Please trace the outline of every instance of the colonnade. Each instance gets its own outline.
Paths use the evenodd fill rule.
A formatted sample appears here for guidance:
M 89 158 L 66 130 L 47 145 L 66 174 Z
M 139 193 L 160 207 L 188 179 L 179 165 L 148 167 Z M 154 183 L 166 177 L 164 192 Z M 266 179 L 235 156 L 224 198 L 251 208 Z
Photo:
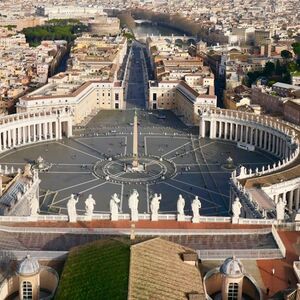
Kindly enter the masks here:
M 0 118 L 0 152 L 2 152 L 12 148 L 43 141 L 54 140 L 60 140 L 64 134 L 68 137 L 72 136 L 72 118 L 70 113 L 65 111 L 42 111 L 44 112 L 27 113 L 23 113 L 5 116 Z
M 256 171 L 244 169 L 243 178 L 251 178 L 267 176 L 272 173 L 284 174 L 282 181 L 271 181 L 265 186 L 261 186 L 262 190 L 271 201 L 276 205 L 277 201 L 281 198 L 287 203 L 286 208 L 289 212 L 296 211 L 300 208 L 300 166 L 294 163 L 299 159 L 299 142 L 300 130 L 296 126 L 277 120 L 271 118 L 247 113 L 218 109 L 212 109 L 212 110 L 200 113 L 199 136 L 201 138 L 208 137 L 212 139 L 221 139 L 254 146 L 273 155 L 278 157 L 280 160 L 272 166 L 263 167 L 261 171 L 257 169 Z M 251 205 L 255 203 L 255 199 L 252 199 L 251 192 L 246 190 L 238 181 L 239 177 L 233 171 L 232 182 L 236 189 L 232 189 L 233 195 L 244 194 L 246 199 L 250 199 Z M 286 169 L 289 164 L 291 169 Z
M 288 158 L 292 153 L 292 147 L 291 137 L 290 137 L 276 129 L 268 127 L 264 125 L 243 120 L 232 119 L 224 120 L 218 120 L 213 117 L 209 121 L 204 118 L 200 121 L 200 137 L 208 137 L 212 139 L 221 139 L 244 143 L 247 144 L 252 145 L 260 149 L 268 152 L 280 158 Z

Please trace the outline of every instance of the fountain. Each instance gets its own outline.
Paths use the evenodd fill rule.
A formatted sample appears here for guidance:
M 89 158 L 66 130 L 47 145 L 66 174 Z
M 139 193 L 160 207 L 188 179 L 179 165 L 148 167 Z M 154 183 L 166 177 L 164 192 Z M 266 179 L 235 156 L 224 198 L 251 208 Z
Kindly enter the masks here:
M 232 170 L 236 169 L 236 167 L 233 162 L 233 160 L 230 156 L 226 159 L 226 163 L 222 165 L 222 168 L 228 170 Z

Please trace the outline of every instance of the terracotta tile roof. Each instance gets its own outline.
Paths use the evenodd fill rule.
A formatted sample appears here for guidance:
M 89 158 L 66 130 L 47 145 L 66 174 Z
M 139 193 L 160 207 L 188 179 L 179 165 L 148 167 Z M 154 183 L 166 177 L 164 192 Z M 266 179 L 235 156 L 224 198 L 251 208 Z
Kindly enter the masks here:
M 175 300 L 186 300 L 188 294 L 197 292 L 204 297 L 204 293 L 201 276 L 198 267 L 185 263 L 182 259 L 182 254 L 187 251 L 192 252 L 194 251 L 183 246 L 158 238 L 157 238 L 131 246 L 130 268 L 129 279 L 129 285 L 128 300 L 134 300 L 153 299 L 158 300 L 162 299 Z

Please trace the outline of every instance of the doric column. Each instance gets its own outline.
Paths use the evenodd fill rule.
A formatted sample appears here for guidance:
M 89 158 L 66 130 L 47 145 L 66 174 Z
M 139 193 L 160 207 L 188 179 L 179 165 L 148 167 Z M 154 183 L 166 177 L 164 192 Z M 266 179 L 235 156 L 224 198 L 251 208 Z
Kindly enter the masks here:
M 240 128 L 240 137 L 239 141 L 242 142 L 243 142 L 243 131 L 244 133 L 243 127 L 245 126 L 241 125 Z
M 50 138 L 52 141 L 53 137 L 53 123 L 52 120 L 49 124 L 49 130 Z
M 230 122 L 230 131 L 229 138 L 232 142 L 233 138 L 233 124 L 234 123 Z
M 69 137 L 73 136 L 72 123 L 71 121 L 68 121 L 68 137 Z M 213 125 L 214 128 L 214 121 L 212 121 Z
M 280 157 L 283 157 L 283 139 L 280 139 Z
M 48 138 L 48 123 L 46 122 L 42 125 L 44 125 L 44 131 L 43 129 L 44 133 L 44 139 L 47 140 Z
M 22 138 L 23 144 L 26 144 L 27 140 L 26 137 L 26 133 L 25 126 L 22 126 Z
M 6 130 L 4 130 L 3 133 L 3 149 L 6 149 L 7 147 L 7 141 L 6 134 Z
M 221 138 L 222 132 L 222 121 L 219 121 L 219 127 L 218 138 Z
M 295 191 L 295 208 L 297 212 L 299 209 L 300 195 L 300 188 L 297 188 Z
M 200 117 L 199 124 L 199 138 L 204 138 L 205 136 L 204 125 L 205 127 L 205 122 L 203 118 L 204 117 Z M 55 122 L 56 130 L 56 138 L 57 140 L 58 128 L 57 130 L 58 122 L 58 121 Z M 203 134 L 204 131 L 204 136 Z
M 271 152 L 272 146 L 272 135 L 269 131 L 268 138 L 268 151 Z
M 294 195 L 293 191 L 294 192 L 292 189 L 289 193 L 288 206 L 288 207 L 291 212 L 293 205 L 293 193 Z
M 41 127 L 42 127 L 40 122 L 39 124 L 38 122 L 38 131 L 39 141 L 43 140 L 42 139 L 42 132 Z
M 17 142 L 16 139 L 16 130 L 18 129 L 14 128 L 12 130 L 12 146 L 15 147 Z
M 228 123 L 226 122 L 224 123 L 225 127 L 224 138 L 227 139 L 228 139 L 228 135 L 227 137 L 228 131 Z
M 267 148 L 267 131 L 264 131 L 264 142 L 263 149 L 266 150 Z
M 235 140 L 237 143 L 238 139 L 238 125 L 236 122 L 235 127 Z
M 210 132 L 209 133 L 210 139 L 211 139 L 215 138 L 213 137 L 214 129 L 214 124 L 213 120 L 211 120 L 209 126 L 210 124 Z M 68 128 L 69 126 L 69 121 L 68 123 Z
M 27 126 L 26 126 L 28 141 L 29 144 L 31 141 L 31 126 L 29 125 Z
M 18 145 L 21 145 L 22 141 L 22 138 L 21 127 L 18 127 Z
M 254 129 L 253 127 L 250 127 L 250 143 L 251 145 L 255 145 L 255 140 L 253 143 Z
M 58 140 L 59 138 L 58 134 L 59 135 L 58 133 L 59 131 L 59 127 L 58 124 L 59 126 L 58 122 L 60 121 L 55 121 L 55 139 Z
M 0 150 L 3 150 L 4 148 L 3 143 L 4 145 L 3 138 L 3 132 L 0 132 Z
M 259 145 L 259 148 L 263 148 L 263 131 L 260 129 Z
M 58 138 L 61 139 L 62 139 L 62 124 L 60 120 L 58 123 L 58 130 L 59 128 L 58 133 Z
M 246 134 L 245 139 L 245 141 L 248 145 L 249 143 L 248 137 L 249 133 L 249 126 L 246 126 L 246 131 L 245 136 Z
M 279 156 L 279 149 L 280 151 L 279 146 L 279 138 L 276 134 L 276 155 Z
M 36 124 L 34 124 L 33 127 L 33 142 L 36 142 Z
M 12 143 L 11 129 L 8 129 L 7 134 L 7 143 L 8 147 L 11 147 Z
M 273 137 L 272 142 L 272 153 L 276 154 L 276 136 L 273 132 L 273 136 L 272 139 Z

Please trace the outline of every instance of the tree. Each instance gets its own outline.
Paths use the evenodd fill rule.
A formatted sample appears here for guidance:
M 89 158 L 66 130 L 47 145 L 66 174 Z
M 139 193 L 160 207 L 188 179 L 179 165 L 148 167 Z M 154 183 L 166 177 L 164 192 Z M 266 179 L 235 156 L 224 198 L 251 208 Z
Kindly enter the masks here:
M 284 59 L 291 59 L 293 56 L 291 52 L 287 50 L 282 50 L 281 53 L 281 57 Z
M 275 67 L 274 63 L 270 62 L 267 62 L 264 68 L 263 72 L 265 76 L 270 76 L 274 73 L 275 69 Z
M 275 74 L 277 75 L 281 75 L 282 73 L 282 69 L 279 59 L 277 59 L 275 69 Z
M 293 50 L 293 51 L 295 54 L 296 55 L 299 57 L 300 55 L 300 43 L 298 42 L 292 44 Z

